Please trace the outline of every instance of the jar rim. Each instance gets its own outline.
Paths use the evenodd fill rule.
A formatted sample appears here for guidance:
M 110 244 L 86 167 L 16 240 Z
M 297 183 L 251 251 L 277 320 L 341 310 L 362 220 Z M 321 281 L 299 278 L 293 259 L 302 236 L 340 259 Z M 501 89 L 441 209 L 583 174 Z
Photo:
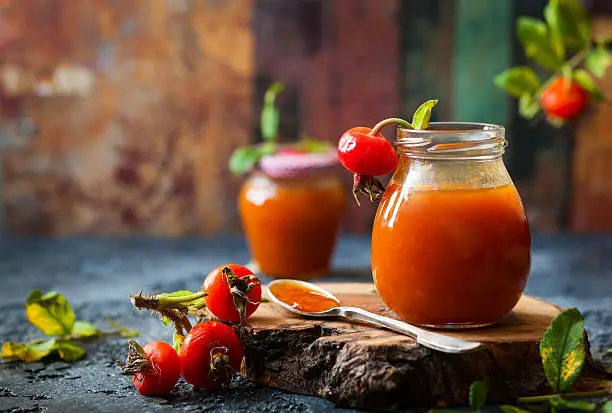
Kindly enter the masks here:
M 466 122 L 431 122 L 427 129 L 420 130 L 403 128 L 398 128 L 395 144 L 399 153 L 416 158 L 430 159 L 434 158 L 459 160 L 494 159 L 503 155 L 507 142 L 505 138 L 505 130 L 504 126 L 488 123 Z

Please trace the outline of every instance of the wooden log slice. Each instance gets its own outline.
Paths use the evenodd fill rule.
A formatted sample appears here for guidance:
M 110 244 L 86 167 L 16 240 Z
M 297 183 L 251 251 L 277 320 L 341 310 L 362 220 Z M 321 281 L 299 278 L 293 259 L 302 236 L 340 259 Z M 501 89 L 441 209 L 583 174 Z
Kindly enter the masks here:
M 442 406 L 467 404 L 469 385 L 476 380 L 485 380 L 489 387 L 489 402 L 513 402 L 517 397 L 537 394 L 545 389 L 545 377 L 542 369 L 538 346 L 546 328 L 554 316 L 560 311 L 558 307 L 540 299 L 524 296 L 510 314 L 495 326 L 446 333 L 460 338 L 485 342 L 485 349 L 473 353 L 456 355 L 438 352 L 417 344 L 413 339 L 390 331 L 362 324 L 354 324 L 338 320 L 306 319 L 288 313 L 275 303 L 264 303 L 239 331 L 245 347 L 247 377 L 260 384 L 298 393 L 324 397 L 339 405 L 348 407 L 383 409 L 412 406 Z M 360 307 L 378 314 L 397 318 L 383 303 L 375 291 L 373 284 L 363 283 L 319 284 L 334 293 L 344 305 Z

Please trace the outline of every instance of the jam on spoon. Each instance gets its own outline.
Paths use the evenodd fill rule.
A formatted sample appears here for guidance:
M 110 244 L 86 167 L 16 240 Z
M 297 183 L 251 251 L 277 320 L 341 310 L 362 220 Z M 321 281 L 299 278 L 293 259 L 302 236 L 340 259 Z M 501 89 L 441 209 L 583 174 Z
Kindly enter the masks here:
M 340 302 L 334 297 L 328 296 L 319 291 L 309 287 L 307 283 L 287 281 L 280 283 L 272 283 L 269 288 L 271 293 L 279 300 L 296 310 L 309 313 L 316 312 L 322 312 L 340 306 Z

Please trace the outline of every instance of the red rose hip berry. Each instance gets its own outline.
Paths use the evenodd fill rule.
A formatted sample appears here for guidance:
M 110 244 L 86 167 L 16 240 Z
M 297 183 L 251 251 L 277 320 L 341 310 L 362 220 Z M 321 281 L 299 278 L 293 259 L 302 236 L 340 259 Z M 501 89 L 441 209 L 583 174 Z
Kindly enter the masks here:
M 244 356 L 242 343 L 233 328 L 220 322 L 208 321 L 194 326 L 186 336 L 180 351 L 180 355 L 183 378 L 189 383 L 195 386 L 210 389 L 219 388 L 229 383 L 235 373 L 239 371 Z
M 585 90 L 574 81 L 568 80 L 563 77 L 558 77 L 543 91 L 540 97 L 542 107 L 547 115 L 553 118 L 568 120 L 580 114 L 587 106 L 589 102 L 589 93 Z
M 158 341 L 150 342 L 143 348 L 133 340 L 129 340 L 129 346 L 128 357 L 125 366 L 121 366 L 124 375 L 130 375 L 136 388 L 142 395 L 149 396 L 161 396 L 168 395 L 180 377 L 181 369 L 181 361 L 178 354 L 172 346 L 166 342 Z
M 261 301 L 261 282 L 248 268 L 238 264 L 226 264 L 218 267 L 212 270 L 207 276 L 201 289 L 209 294 L 205 298 L 205 302 L 208 309 L 213 315 L 226 322 L 241 322 L 252 314 L 258 307 Z
M 384 175 L 390 173 L 396 168 L 398 161 L 397 153 L 393 147 L 381 133 L 374 135 L 370 135 L 372 128 L 362 127 L 356 127 L 350 129 L 343 134 L 339 140 L 338 145 L 338 158 L 341 164 L 347 169 L 355 174 L 373 176 Z

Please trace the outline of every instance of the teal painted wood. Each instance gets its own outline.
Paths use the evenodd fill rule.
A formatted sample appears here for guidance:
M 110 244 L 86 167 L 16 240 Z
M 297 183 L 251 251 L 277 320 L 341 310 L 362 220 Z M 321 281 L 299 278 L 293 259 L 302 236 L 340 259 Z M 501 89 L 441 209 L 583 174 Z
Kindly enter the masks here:
M 453 74 L 454 82 L 452 119 L 458 121 L 467 121 L 488 122 L 506 125 L 509 118 L 509 100 L 503 91 L 497 88 L 493 83 L 494 76 L 510 66 L 512 53 L 511 37 L 514 23 L 511 0 L 456 0 L 455 5 Z
M 402 99 L 400 116 L 409 119 L 420 104 L 428 99 L 440 99 L 438 104 L 432 115 L 432 121 L 449 120 L 452 105 L 451 92 L 452 74 L 453 22 L 454 18 L 453 3 L 447 0 L 403 0 L 401 4 L 401 17 L 402 54 L 400 71 L 401 75 Z

